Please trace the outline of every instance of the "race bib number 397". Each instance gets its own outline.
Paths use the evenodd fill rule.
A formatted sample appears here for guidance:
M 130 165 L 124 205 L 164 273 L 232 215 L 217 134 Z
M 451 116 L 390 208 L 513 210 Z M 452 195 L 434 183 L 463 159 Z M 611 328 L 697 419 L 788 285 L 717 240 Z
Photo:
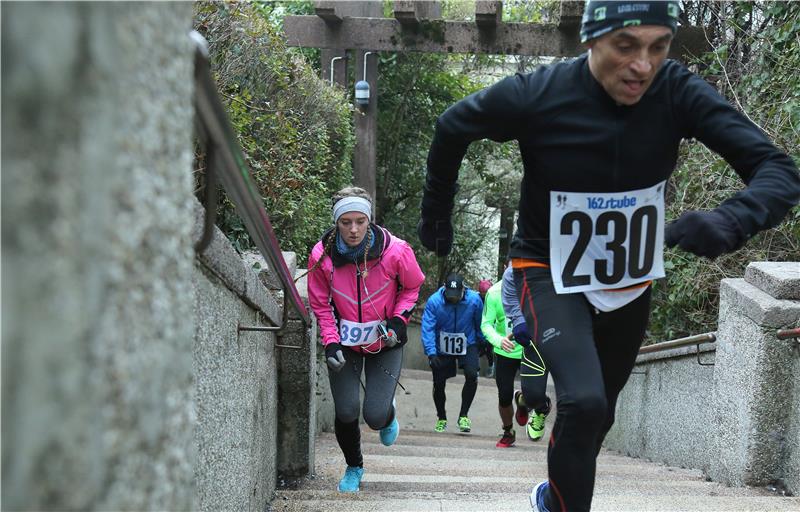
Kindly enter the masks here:
M 377 327 L 381 320 L 362 323 L 341 319 L 340 322 L 340 344 L 347 346 L 369 345 L 377 341 L 378 335 Z
M 551 272 L 556 292 L 560 294 L 620 288 L 663 277 L 664 191 L 665 181 L 650 188 L 616 193 L 585 193 L 550 191 L 550 256 Z

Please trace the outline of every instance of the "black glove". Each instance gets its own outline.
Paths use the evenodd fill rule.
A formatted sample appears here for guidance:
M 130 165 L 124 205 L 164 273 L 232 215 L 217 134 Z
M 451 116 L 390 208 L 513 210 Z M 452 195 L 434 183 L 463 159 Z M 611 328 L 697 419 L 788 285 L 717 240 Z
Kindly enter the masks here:
M 432 356 L 428 356 L 429 362 L 430 367 L 434 369 L 440 369 L 444 366 L 445 362 L 443 358 L 442 358 L 437 355 L 430 355 Z
M 512 332 L 516 343 L 524 347 L 530 346 L 532 338 L 527 329 L 527 324 L 523 322 L 513 327 Z
M 399 316 L 395 316 L 386 321 L 387 329 L 394 332 L 394 336 L 397 338 L 399 347 L 403 345 L 408 341 L 407 334 L 407 327 L 405 322 Z
M 421 218 L 417 228 L 418 235 L 424 247 L 434 252 L 440 257 L 445 256 L 451 252 L 453 241 L 453 229 L 451 221 L 452 210 L 454 205 L 454 197 L 458 186 L 454 184 L 446 184 L 430 185 L 436 181 L 429 175 L 423 188 L 423 196 L 421 206 Z
M 424 247 L 436 253 L 437 256 L 442 257 L 448 255 L 452 249 L 453 239 L 453 228 L 450 219 L 440 220 L 429 220 L 422 218 L 419 222 L 417 228 L 418 236 Z
M 324 347 L 325 351 L 326 361 L 329 369 L 339 373 L 344 366 L 346 361 L 344 357 L 341 344 L 337 342 L 333 342 Z
M 746 238 L 733 218 L 719 210 L 713 210 L 708 212 L 696 211 L 687 211 L 665 228 L 665 242 L 668 247 L 677 246 L 684 250 L 695 254 L 713 259 L 724 253 L 733 251 L 745 244 Z

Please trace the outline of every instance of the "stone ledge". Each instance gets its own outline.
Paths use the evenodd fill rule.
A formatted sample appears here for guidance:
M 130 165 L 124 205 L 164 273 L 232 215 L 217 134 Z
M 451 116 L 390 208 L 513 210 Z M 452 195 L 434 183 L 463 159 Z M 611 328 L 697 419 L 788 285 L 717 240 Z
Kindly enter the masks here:
M 264 285 L 269 289 L 273 291 L 282 290 L 283 288 L 278 275 L 264 257 L 257 251 L 247 251 L 242 254 L 242 258 L 245 263 L 256 272 Z M 296 275 L 297 259 L 295 252 L 281 252 L 285 261 L 290 275 Z
M 751 262 L 746 269 L 744 279 L 749 283 L 759 288 L 776 299 L 783 299 L 796 300 L 800 299 L 800 262 Z
M 637 356 L 635 364 L 637 365 L 688 356 L 693 356 L 698 353 L 698 348 L 696 344 L 673 348 L 658 352 L 644 354 Z M 699 353 L 716 352 L 716 343 L 705 342 L 700 342 Z M 702 362 L 710 362 L 710 356 L 708 361 L 703 360 L 701 355 Z
M 233 292 L 242 299 L 245 303 L 264 314 L 274 325 L 280 325 L 282 321 L 282 308 L 262 283 L 257 273 L 236 251 L 231 243 L 216 225 L 210 244 L 203 252 L 195 255 L 197 260 L 224 283 Z M 194 245 L 202 238 L 205 210 L 199 202 L 195 199 L 194 211 L 195 215 L 195 223 L 192 234 L 192 241 Z
M 763 327 L 774 328 L 784 328 L 788 326 L 794 326 L 800 316 L 800 301 L 777 299 L 741 278 L 729 279 L 721 280 L 720 287 L 720 302 L 727 299 L 731 307 L 740 309 L 746 317 Z

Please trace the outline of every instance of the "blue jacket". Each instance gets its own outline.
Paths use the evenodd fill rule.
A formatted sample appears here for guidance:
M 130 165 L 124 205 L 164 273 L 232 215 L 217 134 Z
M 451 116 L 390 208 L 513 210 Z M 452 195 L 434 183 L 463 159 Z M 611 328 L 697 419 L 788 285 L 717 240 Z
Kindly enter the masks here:
M 449 304 L 444 297 L 444 286 L 440 288 L 430 296 L 426 303 L 422 319 L 421 334 L 421 339 L 426 355 L 430 356 L 438 354 L 437 345 L 439 331 L 454 332 L 463 332 L 467 337 L 467 346 L 486 342 L 480 328 L 481 322 L 483 303 L 478 293 L 466 287 L 464 298 L 457 304 Z

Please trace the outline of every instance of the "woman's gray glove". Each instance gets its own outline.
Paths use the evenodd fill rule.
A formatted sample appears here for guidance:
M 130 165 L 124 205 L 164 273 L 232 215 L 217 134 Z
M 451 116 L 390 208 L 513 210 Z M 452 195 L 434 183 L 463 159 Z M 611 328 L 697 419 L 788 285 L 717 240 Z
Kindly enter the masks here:
M 329 369 L 338 372 L 344 367 L 346 361 L 344 357 L 341 344 L 337 342 L 333 342 L 328 344 L 324 347 L 327 365 L 328 365 Z

